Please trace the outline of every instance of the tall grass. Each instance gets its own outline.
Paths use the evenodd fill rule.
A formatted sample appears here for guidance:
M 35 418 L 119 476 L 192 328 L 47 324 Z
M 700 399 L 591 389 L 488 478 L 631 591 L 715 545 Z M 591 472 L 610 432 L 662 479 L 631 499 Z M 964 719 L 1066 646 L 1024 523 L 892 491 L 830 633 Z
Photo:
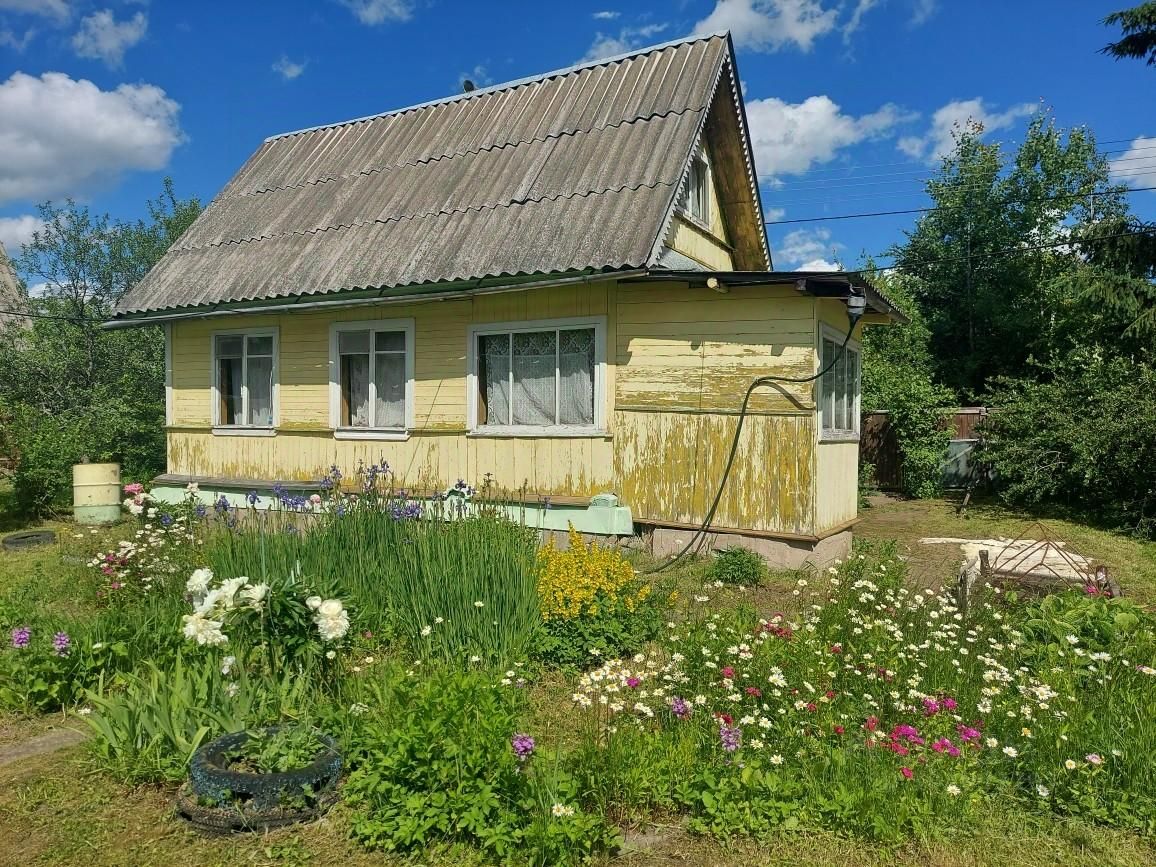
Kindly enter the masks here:
M 468 505 L 457 498 L 425 505 L 423 509 L 399 496 L 371 494 L 357 498 L 333 496 L 319 512 L 253 511 L 233 529 L 218 531 L 208 539 L 205 554 L 217 576 L 239 576 L 268 581 L 294 574 L 320 591 L 342 598 L 353 612 L 356 629 L 400 634 L 422 655 L 464 661 L 475 655 L 490 661 L 512 660 L 525 656 L 540 624 L 535 573 L 536 533 L 486 505 Z

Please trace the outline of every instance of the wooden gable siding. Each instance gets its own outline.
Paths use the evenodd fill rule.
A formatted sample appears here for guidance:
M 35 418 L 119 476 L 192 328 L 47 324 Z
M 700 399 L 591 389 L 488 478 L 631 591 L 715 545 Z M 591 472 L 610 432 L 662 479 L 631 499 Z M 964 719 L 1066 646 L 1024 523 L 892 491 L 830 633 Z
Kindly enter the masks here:
M 695 260 L 710 270 L 726 271 L 733 270 L 734 264 L 723 207 L 718 192 L 718 181 L 712 160 L 711 181 L 708 188 L 710 226 L 705 228 L 675 211 L 665 245 Z
M 790 287 L 742 287 L 725 294 L 679 284 L 622 284 L 610 281 L 450 301 L 332 311 L 220 318 L 178 323 L 173 325 L 173 422 L 169 434 L 169 472 L 197 476 L 284 480 L 319 478 L 334 463 L 346 471 L 385 458 L 395 470 L 399 487 L 446 488 L 461 477 L 475 483 L 489 472 L 500 489 L 543 495 L 585 497 L 604 491 L 615 491 L 642 522 L 692 523 L 702 520 L 723 469 L 746 385 L 759 374 L 804 376 L 814 371 L 815 301 Z M 608 434 L 594 437 L 530 438 L 466 436 L 466 335 L 471 324 L 571 317 L 606 316 Z M 716 524 L 723 527 L 798 534 L 814 532 L 816 440 L 813 389 L 809 385 L 761 391 L 753 402 Z M 413 317 L 415 324 L 415 427 L 405 442 L 336 440 L 328 426 L 329 329 L 332 322 Z M 276 436 L 217 436 L 210 431 L 211 334 L 217 329 L 277 326 L 279 333 L 279 413 Z

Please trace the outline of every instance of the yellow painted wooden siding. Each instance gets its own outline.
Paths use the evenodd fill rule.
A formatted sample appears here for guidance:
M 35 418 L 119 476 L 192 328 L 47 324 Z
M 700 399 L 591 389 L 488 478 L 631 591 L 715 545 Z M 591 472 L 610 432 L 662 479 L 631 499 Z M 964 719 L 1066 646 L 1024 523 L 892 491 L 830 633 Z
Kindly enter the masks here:
M 655 412 L 646 413 L 618 412 L 615 446 L 615 476 L 622 499 L 630 506 L 636 520 L 696 524 L 703 520 L 716 493 L 734 436 L 738 415 Z M 720 528 L 746 529 L 796 534 L 811 534 L 814 491 L 814 415 L 798 416 L 755 415 L 746 419 L 734 465 L 713 523 Z
M 620 285 L 617 297 L 617 385 L 615 405 L 617 409 L 629 408 L 737 411 L 750 380 L 764 373 L 799 379 L 815 372 L 815 343 L 814 300 L 789 286 L 732 287 L 727 294 L 678 284 L 642 284 Z M 751 410 L 810 413 L 815 408 L 813 384 L 765 386 L 752 399 Z
M 642 521 L 693 523 L 702 519 L 722 473 L 742 398 L 750 380 L 760 375 L 805 376 L 815 372 L 816 303 L 790 286 L 736 287 L 726 294 L 679 284 L 606 282 L 449 301 L 269 315 L 236 316 L 178 323 L 173 326 L 173 426 L 169 433 L 169 472 L 191 475 L 276 480 L 319 478 L 333 463 L 347 472 L 361 462 L 389 461 L 403 487 L 442 488 L 462 477 L 475 483 L 489 472 L 500 489 L 583 498 L 604 491 L 615 491 Z M 470 324 L 605 315 L 606 319 L 608 436 L 566 438 L 466 437 L 466 340 Z M 818 495 L 814 390 L 809 384 L 763 390 L 752 403 L 734 468 L 715 522 L 720 527 L 800 534 L 814 533 Z M 329 333 L 332 322 L 413 317 L 415 324 L 416 427 L 406 442 L 336 440 L 328 427 Z M 215 330 L 274 325 L 279 329 L 279 414 L 277 435 L 269 437 L 215 436 L 210 429 L 210 338 Z
M 384 457 L 397 472 L 399 485 L 445 487 L 462 478 L 474 481 L 491 472 L 498 486 L 509 491 L 527 486 L 529 490 L 584 497 L 610 488 L 611 446 L 607 438 L 540 439 L 466 437 L 466 360 L 468 327 L 473 324 L 606 315 L 613 307 L 613 281 L 418 304 L 370 306 L 345 310 L 216 318 L 177 323 L 173 327 L 173 428 L 169 438 L 169 472 L 195 475 L 263 479 L 306 479 L 319 477 L 334 463 L 347 471 L 363 459 L 369 465 Z M 409 318 L 415 321 L 415 428 L 408 442 L 335 440 L 329 428 L 329 335 L 332 322 Z M 216 330 L 277 326 L 279 337 L 278 435 L 272 437 L 215 436 L 211 432 L 211 335 Z M 608 316 L 607 343 L 614 346 L 613 316 Z M 613 388 L 612 371 L 606 378 Z
M 639 519 L 691 523 L 702 521 L 718 486 L 734 434 L 738 411 L 750 380 L 765 374 L 802 378 L 815 372 L 815 303 L 791 286 L 732 287 L 726 294 L 679 284 L 633 284 L 618 287 L 615 449 L 615 478 L 621 495 Z M 715 519 L 717 526 L 809 535 L 813 527 L 815 422 L 813 385 L 773 385 L 759 390 L 752 399 L 736 459 Z
M 815 522 L 816 533 L 844 524 L 857 516 L 858 500 L 858 462 L 859 444 L 855 442 L 818 443 L 816 449 Z

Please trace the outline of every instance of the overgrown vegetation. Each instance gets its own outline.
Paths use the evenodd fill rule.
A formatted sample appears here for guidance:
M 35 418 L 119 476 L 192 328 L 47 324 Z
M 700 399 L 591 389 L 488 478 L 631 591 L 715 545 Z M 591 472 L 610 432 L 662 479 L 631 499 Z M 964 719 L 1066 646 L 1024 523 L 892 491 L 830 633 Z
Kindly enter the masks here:
M 0 412 L 5 418 L 0 451 L 17 459 L 13 477 L 15 498 L 26 514 L 43 515 L 64 508 L 71 500 L 71 465 L 86 460 L 119 462 L 129 477 L 149 477 L 164 469 L 164 341 L 159 327 L 110 332 L 101 328 L 121 296 L 144 275 L 201 211 L 198 201 L 178 199 L 171 181 L 166 180 L 161 196 L 148 203 L 148 220 L 118 221 L 70 201 L 63 206 L 45 203 L 38 210 L 44 225 L 15 259 L 18 270 L 40 285 L 43 293 L 28 299 L 27 309 L 38 318 L 13 318 L 0 328 Z

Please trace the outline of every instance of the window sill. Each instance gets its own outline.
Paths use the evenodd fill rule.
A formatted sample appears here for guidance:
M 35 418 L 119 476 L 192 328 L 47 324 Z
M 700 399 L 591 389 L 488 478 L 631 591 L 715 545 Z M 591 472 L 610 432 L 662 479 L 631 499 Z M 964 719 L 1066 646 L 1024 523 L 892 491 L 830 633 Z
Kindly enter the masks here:
M 392 441 L 403 442 L 409 439 L 408 431 L 397 430 L 351 429 L 336 429 L 333 434 L 335 439 L 340 440 L 367 441 Z
M 479 427 L 469 431 L 466 436 L 473 438 L 607 438 L 611 436 L 606 430 L 580 427 Z
M 829 443 L 835 444 L 842 443 L 860 443 L 860 435 L 858 432 L 840 431 L 833 431 L 831 432 L 822 432 L 820 438 L 820 444 Z
M 211 433 L 215 436 L 233 436 L 256 437 L 272 437 L 276 435 L 276 430 L 271 427 L 245 427 L 223 426 L 214 426 Z

